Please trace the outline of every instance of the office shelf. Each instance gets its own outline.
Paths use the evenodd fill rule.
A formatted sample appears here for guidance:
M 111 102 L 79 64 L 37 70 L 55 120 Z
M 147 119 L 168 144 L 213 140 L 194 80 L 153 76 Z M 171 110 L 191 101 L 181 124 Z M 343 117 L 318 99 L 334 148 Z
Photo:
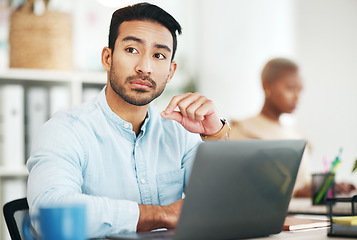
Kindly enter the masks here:
M 44 87 L 49 93 L 53 86 L 54 87 L 61 86 L 68 90 L 66 96 L 65 94 L 66 100 L 69 105 L 77 105 L 81 103 L 83 98 L 83 91 L 87 88 L 93 88 L 101 89 L 106 83 L 107 79 L 106 72 L 98 72 L 58 71 L 49 70 L 27 69 L 7 69 L 5 70 L 0 70 L 0 87 L 2 86 L 11 84 L 22 85 L 25 93 L 32 87 Z M 6 165 L 6 163 L 11 163 L 8 158 L 0 156 L 0 205 L 2 206 L 6 201 L 10 201 L 25 194 L 27 177 L 29 173 L 25 165 L 25 156 L 23 161 L 23 165 L 16 166 Z M 0 239 L 7 238 L 5 223 L 3 218 L 0 218 Z M 28 127 L 25 113 L 26 113 L 26 103 L 23 107 L 24 115 L 24 132 L 19 135 L 24 134 L 24 142 L 26 143 L 26 136 Z M 22 148 L 24 144 L 11 144 L 11 152 L 22 151 L 26 151 Z M 0 135 L 4 133 L 2 130 L 6 128 L 11 129 L 15 126 L 4 126 L 3 120 L 0 115 Z M 62 101 L 63 97 L 56 96 L 56 99 Z M 49 115 L 49 110 L 50 106 L 47 103 L 47 110 Z M 4 140 L 1 135 L 0 137 L 0 141 Z M 48 100 L 50 103 L 50 99 L 48 96 Z M 14 185 L 16 190 L 13 189 Z M 2 154 L 1 149 L 0 154 Z
M 24 166 L 18 167 L 12 167 L 4 166 L 0 166 L 0 178 L 18 177 L 27 177 L 28 175 L 28 171 L 25 165 Z
M 69 83 L 74 81 L 77 82 L 87 83 L 102 84 L 106 83 L 106 72 L 90 72 L 84 71 L 82 72 L 64 71 L 46 70 L 30 69 L 9 69 L 5 70 L 0 70 L 0 81 L 4 81 L 9 80 L 13 81 L 30 82 L 57 82 L 64 83 L 68 82 Z

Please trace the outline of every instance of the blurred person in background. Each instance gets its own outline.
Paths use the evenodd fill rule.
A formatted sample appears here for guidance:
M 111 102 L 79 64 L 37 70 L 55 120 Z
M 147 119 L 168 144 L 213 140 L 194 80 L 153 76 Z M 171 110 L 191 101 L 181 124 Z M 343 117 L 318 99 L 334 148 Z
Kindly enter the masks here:
M 285 139 L 302 139 L 306 138 L 295 128 L 282 125 L 280 119 L 281 115 L 285 113 L 293 113 L 299 101 L 300 94 L 303 88 L 303 85 L 297 64 L 290 60 L 285 58 L 276 58 L 269 61 L 263 68 L 261 76 L 262 84 L 265 95 L 265 101 L 262 110 L 258 115 L 242 121 L 232 121 L 231 125 L 230 140 L 245 139 L 268 139 L 272 140 Z M 296 181 L 293 195 L 296 197 L 309 197 L 311 194 L 311 174 L 308 167 L 311 148 L 310 144 L 307 144 Z M 348 193 L 355 189 L 353 185 L 345 183 L 336 184 L 337 193 Z

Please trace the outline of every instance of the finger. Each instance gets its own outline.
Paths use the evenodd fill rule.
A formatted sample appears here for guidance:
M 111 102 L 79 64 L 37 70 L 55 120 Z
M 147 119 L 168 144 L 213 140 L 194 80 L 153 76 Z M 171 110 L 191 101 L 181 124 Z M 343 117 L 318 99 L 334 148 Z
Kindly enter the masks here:
M 165 111 L 161 112 L 161 116 L 166 119 L 174 120 L 180 123 L 181 125 L 183 117 L 183 116 L 180 112 L 174 111 L 168 114 L 164 113 L 166 112 Z
M 172 112 L 177 106 L 178 102 L 192 94 L 193 93 L 184 93 L 186 94 L 178 95 L 173 97 L 168 105 L 165 110 L 166 115 L 167 114 Z
M 196 101 L 201 97 L 200 93 L 194 93 L 182 99 L 177 103 L 178 108 L 179 106 L 180 112 L 181 112 L 183 116 L 188 117 L 187 109 L 192 103 Z
M 195 118 L 199 121 L 203 121 L 205 117 L 213 113 L 214 113 L 214 107 L 211 100 L 206 100 L 204 104 L 199 107 L 195 112 Z
M 207 98 L 203 96 L 200 96 L 200 98 L 187 107 L 186 111 L 189 118 L 194 120 L 201 121 L 201 119 L 199 118 L 197 118 L 196 111 L 199 108 L 207 101 Z

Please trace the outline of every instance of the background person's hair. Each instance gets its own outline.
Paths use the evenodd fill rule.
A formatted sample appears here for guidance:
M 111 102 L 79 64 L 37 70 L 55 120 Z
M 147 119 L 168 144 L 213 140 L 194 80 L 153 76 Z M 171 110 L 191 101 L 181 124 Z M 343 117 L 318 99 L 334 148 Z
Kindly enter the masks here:
M 288 73 L 294 72 L 298 71 L 298 67 L 296 63 L 291 60 L 284 58 L 277 58 L 270 60 L 264 67 L 262 71 L 261 78 L 263 82 L 271 82 L 276 80 L 282 77 Z
M 116 39 L 117 39 L 119 32 L 119 25 L 125 21 L 140 20 L 145 20 L 159 23 L 170 31 L 173 38 L 173 46 L 172 61 L 174 58 L 177 47 L 177 38 L 176 31 L 181 35 L 182 29 L 179 23 L 168 13 L 158 6 L 147 3 L 139 3 L 137 4 L 118 9 L 113 13 L 110 26 L 109 35 L 109 41 L 108 45 L 113 54 Z

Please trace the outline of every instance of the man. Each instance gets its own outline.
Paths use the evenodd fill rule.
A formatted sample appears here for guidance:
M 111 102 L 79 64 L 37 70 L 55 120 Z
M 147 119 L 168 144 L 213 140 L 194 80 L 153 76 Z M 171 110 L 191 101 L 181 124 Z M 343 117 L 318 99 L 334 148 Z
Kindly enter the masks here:
M 141 3 L 116 10 L 113 14 L 110 27 L 109 45 L 102 50 L 102 64 L 107 73 L 107 85 L 94 101 L 71 109 L 70 111 L 58 113 L 42 127 L 33 147 L 31 156 L 27 164 L 30 173 L 28 183 L 28 200 L 31 214 L 35 214 L 40 205 L 73 202 L 81 202 L 87 205 L 89 237 L 102 237 L 110 234 L 127 231 L 145 231 L 160 228 L 175 228 L 183 202 L 182 196 L 189 177 L 197 146 L 201 141 L 200 134 L 206 138 L 225 138 L 228 130 L 227 123 L 220 120 L 212 102 L 198 93 L 188 93 L 174 97 L 161 115 L 149 103 L 159 96 L 173 76 L 177 66 L 173 60 L 177 45 L 176 32 L 181 33 L 181 27 L 173 17 L 159 7 L 146 3 Z M 177 106 L 180 111 L 173 111 Z

